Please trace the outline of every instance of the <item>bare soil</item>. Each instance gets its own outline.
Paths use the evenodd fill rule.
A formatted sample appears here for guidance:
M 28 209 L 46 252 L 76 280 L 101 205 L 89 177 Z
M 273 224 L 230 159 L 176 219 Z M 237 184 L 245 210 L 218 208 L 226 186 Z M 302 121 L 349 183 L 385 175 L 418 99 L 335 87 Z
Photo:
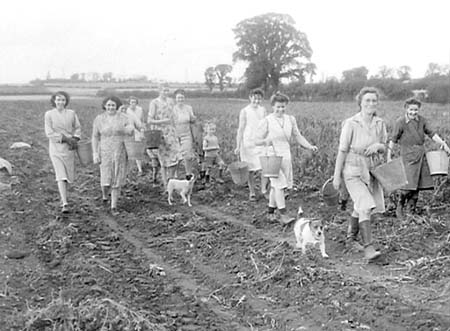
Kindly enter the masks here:
M 420 213 L 398 222 L 391 210 L 373 220 L 374 236 L 383 256 L 377 263 L 366 264 L 360 253 L 346 253 L 344 243 L 348 212 L 324 205 L 320 198 L 319 188 L 305 178 L 289 193 L 288 210 L 295 211 L 300 204 L 308 216 L 322 218 L 326 224 L 326 242 L 329 259 L 323 259 L 316 247 L 303 256 L 296 248 L 291 225 L 282 225 L 267 218 L 265 198 L 261 195 L 256 202 L 249 202 L 246 188 L 235 185 L 227 174 L 224 184 L 213 181 L 206 186 L 197 183 L 191 209 L 179 202 L 169 207 L 162 189 L 151 187 L 148 167 L 144 177 L 138 177 L 133 168 L 120 201 L 120 215 L 113 217 L 100 199 L 99 172 L 97 166 L 79 167 L 76 183 L 70 188 L 71 214 L 60 215 L 58 193 L 41 123 L 37 123 L 31 110 L 24 110 L 19 118 L 8 102 L 1 109 L 2 125 L 0 132 L 0 156 L 14 164 L 14 177 L 2 173 L 1 181 L 12 183 L 12 191 L 1 191 L 0 264 L 0 330 L 432 330 L 439 331 L 450 330 L 450 227 L 447 217 L 446 184 L 436 193 L 423 194 Z M 15 140 L 32 142 L 32 148 L 12 150 L 8 148 Z

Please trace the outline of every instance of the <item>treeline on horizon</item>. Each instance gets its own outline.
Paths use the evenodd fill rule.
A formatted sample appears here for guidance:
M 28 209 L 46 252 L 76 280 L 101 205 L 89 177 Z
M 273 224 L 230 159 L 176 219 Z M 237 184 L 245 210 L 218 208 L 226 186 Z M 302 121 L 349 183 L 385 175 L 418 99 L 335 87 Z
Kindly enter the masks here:
M 403 81 L 392 78 L 383 79 L 379 78 L 360 79 L 339 81 L 335 79 L 331 79 L 324 82 L 312 83 L 305 83 L 298 81 L 287 84 L 281 84 L 278 90 L 288 95 L 294 101 L 327 101 L 332 102 L 353 100 L 355 96 L 362 87 L 367 86 L 373 86 L 378 88 L 384 95 L 383 97 L 389 100 L 403 100 L 409 97 L 415 96 L 427 102 L 444 104 L 450 102 L 450 76 L 435 75 L 413 80 Z M 247 99 L 250 88 L 242 83 L 241 85 L 232 85 L 222 91 L 211 91 L 208 89 L 186 89 L 187 98 L 199 98 L 203 97 L 214 98 L 240 98 Z M 158 94 L 158 90 L 130 90 L 122 91 L 111 88 L 106 88 L 98 91 L 97 96 L 102 97 L 113 94 L 126 98 L 133 95 L 139 98 L 155 98 Z M 265 95 L 271 95 L 274 91 L 268 90 Z

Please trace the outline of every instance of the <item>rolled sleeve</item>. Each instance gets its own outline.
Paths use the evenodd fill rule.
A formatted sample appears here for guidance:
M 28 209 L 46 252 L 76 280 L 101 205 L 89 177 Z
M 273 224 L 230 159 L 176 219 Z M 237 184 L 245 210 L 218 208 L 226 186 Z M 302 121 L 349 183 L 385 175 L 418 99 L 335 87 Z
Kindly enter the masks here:
M 347 154 L 350 149 L 350 146 L 352 138 L 353 130 L 351 123 L 349 120 L 347 120 L 343 123 L 339 141 L 339 145 L 338 150 Z

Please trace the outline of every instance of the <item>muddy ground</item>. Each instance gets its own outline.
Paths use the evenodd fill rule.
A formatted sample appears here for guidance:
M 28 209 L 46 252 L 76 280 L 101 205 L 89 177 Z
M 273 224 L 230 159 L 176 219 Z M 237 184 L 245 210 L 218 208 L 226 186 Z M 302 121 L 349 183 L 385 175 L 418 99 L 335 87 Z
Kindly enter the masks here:
M 256 202 L 249 202 L 246 188 L 235 185 L 227 173 L 224 183 L 211 182 L 207 187 L 197 183 L 191 209 L 178 201 L 170 207 L 161 188 L 151 187 L 148 167 L 144 177 L 138 177 L 133 167 L 120 201 L 121 214 L 113 217 L 100 198 L 99 171 L 96 166 L 79 167 L 76 183 L 69 189 L 73 210 L 68 216 L 60 214 L 58 194 L 42 126 L 30 109 L 20 118 L 7 102 L 2 107 L 2 126 L 0 130 L 0 156 L 14 164 L 14 177 L 2 173 L 1 181 L 12 184 L 12 189 L 1 192 L 0 261 L 0 330 L 378 330 L 450 330 L 450 233 L 446 183 L 438 190 L 421 196 L 420 214 L 399 222 L 393 215 L 391 205 L 387 214 L 374 218 L 374 237 L 385 258 L 367 265 L 361 254 L 345 252 L 344 242 L 348 212 L 326 206 L 321 200 L 318 187 L 305 178 L 289 193 L 288 208 L 294 212 L 301 203 L 307 215 L 322 218 L 326 224 L 326 242 L 329 259 L 323 259 L 317 248 L 310 249 L 304 257 L 296 248 L 292 228 L 269 220 L 266 214 L 266 201 L 261 195 Z M 32 148 L 12 150 L 8 148 L 15 141 L 32 142 Z

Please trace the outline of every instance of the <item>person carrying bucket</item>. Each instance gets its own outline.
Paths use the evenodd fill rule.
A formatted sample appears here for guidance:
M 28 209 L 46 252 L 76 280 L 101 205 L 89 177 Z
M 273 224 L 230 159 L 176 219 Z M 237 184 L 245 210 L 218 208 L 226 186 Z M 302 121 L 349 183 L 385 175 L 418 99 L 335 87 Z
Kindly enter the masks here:
M 54 169 L 57 183 L 62 205 L 62 213 L 68 213 L 69 211 L 67 192 L 68 183 L 73 183 L 75 175 L 75 153 L 77 149 L 78 141 L 80 140 L 81 130 L 79 119 L 74 111 L 66 108 L 70 100 L 69 94 L 63 91 L 55 92 L 51 97 L 50 102 L 54 108 L 45 113 L 45 133 L 49 140 L 49 153 Z
M 308 142 L 304 136 L 299 131 L 295 117 L 290 115 L 285 114 L 286 109 L 290 99 L 284 94 L 278 92 L 272 96 L 270 100 L 273 112 L 262 120 L 255 134 L 255 143 L 258 145 L 264 145 L 268 153 L 282 157 L 281 165 L 278 171 L 277 177 L 270 177 L 270 185 L 268 209 L 269 217 L 274 220 L 275 216 L 274 213 L 277 208 L 280 214 L 280 223 L 287 224 L 296 218 L 289 217 L 286 210 L 284 190 L 292 188 L 293 184 L 293 171 L 290 147 L 290 141 L 292 136 L 298 144 L 315 152 L 319 149 Z
M 389 144 L 387 156 L 387 160 L 390 161 L 392 156 L 392 149 L 397 142 L 400 146 L 400 154 L 404 164 L 406 172 L 408 184 L 402 188 L 398 194 L 396 213 L 398 219 L 404 218 L 404 208 L 406 204 L 408 212 L 414 213 L 418 199 L 420 190 L 432 190 L 434 186 L 429 167 L 425 154 L 424 144 L 426 135 L 439 144 L 448 153 L 450 153 L 449 147 L 429 125 L 427 120 L 418 113 L 421 108 L 421 102 L 414 98 L 409 98 L 404 103 L 405 114 L 397 119 L 394 125 L 394 129 Z
M 373 248 L 370 219 L 372 214 L 377 212 L 382 214 L 385 210 L 383 190 L 380 184 L 370 173 L 370 169 L 379 164 L 379 155 L 385 152 L 387 139 L 386 123 L 376 115 L 380 93 L 375 87 L 363 87 L 356 97 L 361 112 L 343 121 L 333 179 L 333 186 L 338 191 L 344 183 L 353 201 L 353 211 L 350 218 L 347 245 L 359 251 L 360 246 L 356 239 L 360 231 L 363 241 L 365 258 L 370 261 L 378 258 L 381 254 Z
M 240 161 L 247 163 L 249 174 L 248 178 L 249 194 L 249 201 L 256 201 L 255 182 L 255 176 L 257 172 L 261 170 L 261 166 L 259 158 L 261 154 L 261 147 L 254 144 L 253 137 L 255 132 L 261 120 L 267 115 L 266 110 L 261 104 L 264 97 L 264 91 L 258 88 L 251 90 L 249 97 L 251 103 L 240 111 L 239 120 L 239 127 L 238 127 L 236 140 L 237 146 L 234 153 L 240 157 Z M 261 176 L 261 190 L 263 194 L 267 193 L 267 179 Z

